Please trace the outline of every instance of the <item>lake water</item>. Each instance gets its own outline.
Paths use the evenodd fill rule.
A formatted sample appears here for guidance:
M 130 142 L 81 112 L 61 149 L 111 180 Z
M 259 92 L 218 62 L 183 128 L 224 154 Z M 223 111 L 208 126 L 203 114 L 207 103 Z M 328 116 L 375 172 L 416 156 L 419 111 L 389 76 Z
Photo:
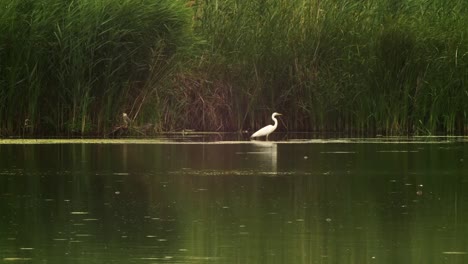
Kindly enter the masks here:
M 47 144 L 9 144 L 0 144 L 0 262 L 11 263 L 296 263 L 468 263 L 468 141 L 463 140 L 420 140 L 404 142 L 332 140 L 265 142 L 114 142 L 110 144 L 71 143 Z

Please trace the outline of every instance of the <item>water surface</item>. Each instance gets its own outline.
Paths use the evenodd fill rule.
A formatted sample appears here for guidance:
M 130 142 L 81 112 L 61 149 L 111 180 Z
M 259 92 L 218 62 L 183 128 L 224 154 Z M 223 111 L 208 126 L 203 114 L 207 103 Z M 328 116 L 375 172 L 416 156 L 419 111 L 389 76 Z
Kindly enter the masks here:
M 313 141 L 294 140 L 277 142 L 218 142 L 214 143 L 192 142 L 118 142 L 103 144 L 78 142 L 50 144 L 34 143 L 0 145 L 0 262 L 11 263 L 468 263 L 468 144 L 462 140 L 360 141 L 347 140 Z

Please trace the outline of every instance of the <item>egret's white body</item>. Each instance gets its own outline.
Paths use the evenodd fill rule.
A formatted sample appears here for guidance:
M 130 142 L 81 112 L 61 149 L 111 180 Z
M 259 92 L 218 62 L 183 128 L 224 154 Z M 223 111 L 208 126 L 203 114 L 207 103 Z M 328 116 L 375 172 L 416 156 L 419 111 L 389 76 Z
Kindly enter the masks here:
M 271 117 L 274 122 L 274 125 L 268 125 L 255 132 L 255 133 L 251 135 L 251 138 L 257 137 L 266 136 L 266 140 L 268 140 L 268 135 L 275 131 L 278 125 L 278 120 L 277 122 L 276 116 L 282 115 L 282 114 L 275 112 L 274 112 Z

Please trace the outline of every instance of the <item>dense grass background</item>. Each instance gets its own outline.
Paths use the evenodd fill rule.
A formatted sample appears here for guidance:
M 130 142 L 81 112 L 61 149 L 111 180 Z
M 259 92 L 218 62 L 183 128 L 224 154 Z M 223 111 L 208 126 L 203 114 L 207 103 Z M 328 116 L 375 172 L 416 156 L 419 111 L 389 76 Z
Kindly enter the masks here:
M 430 134 L 439 133 L 460 134 L 468 131 L 468 1 L 456 0 L 449 4 L 440 0 L 376 0 L 352 1 L 320 0 L 269 0 L 247 1 L 217 0 L 174 1 L 94 0 L 73 1 L 45 0 L 17 0 L 3 6 L 0 13 L 0 134 L 17 134 L 22 132 L 54 134 L 107 134 L 119 121 L 122 112 L 127 112 L 137 125 L 152 122 L 156 131 L 190 129 L 217 131 L 254 130 L 268 122 L 272 111 L 282 112 L 281 129 L 292 131 L 334 131 L 373 134 Z M 25 128 L 24 119 L 31 120 Z
M 237 122 L 231 127 L 257 128 L 269 118 L 273 110 L 285 113 L 283 120 L 288 130 L 351 131 L 392 134 L 403 133 L 460 133 L 468 128 L 468 14 L 468 2 L 459 0 L 448 4 L 444 1 L 400 0 L 386 1 L 370 0 L 358 1 L 310 0 L 219 1 L 199 0 L 197 12 L 197 30 L 203 33 L 210 43 L 204 70 L 213 80 L 220 80 L 231 88 L 230 93 L 233 98 L 232 111 Z M 210 65 L 221 65 L 221 70 Z
M 176 65 L 172 62 L 179 50 L 188 45 L 192 34 L 190 26 L 191 13 L 181 2 L 170 0 L 153 1 L 149 0 L 86 0 L 74 1 L 52 0 L 13 0 L 2 4 L 0 11 L 0 127 L 2 134 L 17 134 L 26 129 L 32 133 L 63 134 L 77 134 L 104 133 L 116 124 L 116 117 L 127 111 L 131 112 L 133 118 L 137 116 L 149 95 L 155 92 L 159 84 Z M 154 108 L 156 117 L 158 108 L 156 104 Z M 25 119 L 29 120 L 25 129 Z

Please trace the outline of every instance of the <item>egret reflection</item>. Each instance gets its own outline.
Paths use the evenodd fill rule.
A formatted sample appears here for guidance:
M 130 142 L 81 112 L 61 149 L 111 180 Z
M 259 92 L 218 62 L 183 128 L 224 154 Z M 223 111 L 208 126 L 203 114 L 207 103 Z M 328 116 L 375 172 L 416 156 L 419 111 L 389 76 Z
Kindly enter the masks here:
M 258 170 L 264 171 L 268 173 L 277 174 L 277 148 L 278 144 L 273 142 L 265 141 L 252 141 L 254 147 L 254 151 L 250 154 L 256 154 L 255 159 L 258 165 Z

